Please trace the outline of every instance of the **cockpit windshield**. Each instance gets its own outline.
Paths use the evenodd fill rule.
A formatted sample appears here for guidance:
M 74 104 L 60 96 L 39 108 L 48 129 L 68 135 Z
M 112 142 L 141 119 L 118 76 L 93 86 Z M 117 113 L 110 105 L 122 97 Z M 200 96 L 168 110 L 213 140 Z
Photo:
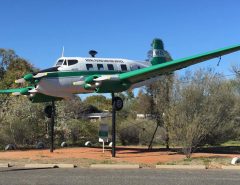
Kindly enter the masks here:
M 58 60 L 57 64 L 55 65 L 57 66 L 61 66 L 63 62 L 63 60 Z

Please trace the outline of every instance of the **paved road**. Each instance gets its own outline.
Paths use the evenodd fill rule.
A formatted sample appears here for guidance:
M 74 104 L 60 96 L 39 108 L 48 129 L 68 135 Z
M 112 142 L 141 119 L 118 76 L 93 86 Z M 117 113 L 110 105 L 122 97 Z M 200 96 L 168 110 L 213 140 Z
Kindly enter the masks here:
M 233 185 L 240 184 L 240 171 L 206 170 L 196 170 L 192 171 L 188 170 L 164 170 L 148 169 L 126 170 L 111 170 L 89 169 L 82 169 L 78 168 L 74 169 L 38 169 L 26 170 L 6 168 L 4 169 L 0 169 L 0 184 L 5 185 L 74 185 L 78 184 L 87 185 L 132 185 L 198 185 L 208 184 L 213 185 Z

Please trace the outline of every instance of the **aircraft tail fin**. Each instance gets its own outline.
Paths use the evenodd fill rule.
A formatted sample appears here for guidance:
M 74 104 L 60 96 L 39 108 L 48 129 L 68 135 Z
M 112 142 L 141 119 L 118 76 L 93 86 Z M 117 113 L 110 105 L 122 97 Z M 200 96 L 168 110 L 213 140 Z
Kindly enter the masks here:
M 170 55 L 169 54 L 165 49 L 164 51 L 164 45 L 162 40 L 160 39 L 154 39 L 151 45 L 152 47 L 152 59 L 150 61 L 152 65 L 154 65 L 164 63 L 168 61 L 171 61 L 172 60 Z

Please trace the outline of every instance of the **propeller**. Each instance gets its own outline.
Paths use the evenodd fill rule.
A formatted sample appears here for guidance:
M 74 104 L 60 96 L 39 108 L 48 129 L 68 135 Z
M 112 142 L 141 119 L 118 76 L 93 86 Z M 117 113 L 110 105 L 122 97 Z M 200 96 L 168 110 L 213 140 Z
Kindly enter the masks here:
M 99 76 L 93 75 L 91 76 L 89 76 L 83 80 L 78 81 L 74 82 L 73 81 L 73 85 L 83 86 L 84 88 L 88 90 L 89 89 L 94 89 L 100 85 L 101 83 L 102 82 L 98 82 L 94 80 L 100 77 Z
M 85 81 L 80 81 L 82 80 L 75 82 L 73 82 L 73 85 L 79 85 L 80 86 L 85 84 Z
M 82 86 L 86 89 L 95 89 L 95 88 L 100 86 L 101 85 L 103 81 L 108 80 L 119 80 L 119 79 L 118 75 L 104 75 L 100 76 L 96 75 L 92 75 L 94 76 L 89 76 L 83 80 L 78 81 L 74 82 L 73 81 L 73 85 L 77 85 Z
M 19 92 L 15 92 L 13 93 L 11 94 L 15 96 L 21 95 L 21 93 Z
M 15 83 L 23 83 L 27 81 L 23 78 L 19 78 L 21 79 L 15 80 Z
M 24 87 L 26 88 L 21 88 L 17 90 L 19 91 L 13 92 L 10 94 L 16 96 L 21 95 L 30 95 L 30 91 L 33 90 L 32 87 Z
M 57 72 L 60 66 L 55 66 L 57 67 L 46 68 L 48 69 L 40 70 L 39 72 L 35 73 L 30 73 L 25 75 L 21 78 L 17 80 L 15 80 L 15 83 L 23 83 L 27 81 L 34 81 L 34 79 L 40 78 L 46 76 L 47 76 L 48 72 Z
M 27 81 L 31 81 L 33 78 L 33 74 L 31 73 L 24 75 L 23 78 L 21 78 L 17 80 L 15 80 L 15 83 L 23 83 Z
M 34 79 L 41 78 L 45 76 L 47 76 L 48 73 L 46 72 L 40 72 L 35 75 L 32 73 L 27 74 L 22 77 L 22 78 L 15 80 L 15 83 L 25 83 L 27 81 L 33 81 Z

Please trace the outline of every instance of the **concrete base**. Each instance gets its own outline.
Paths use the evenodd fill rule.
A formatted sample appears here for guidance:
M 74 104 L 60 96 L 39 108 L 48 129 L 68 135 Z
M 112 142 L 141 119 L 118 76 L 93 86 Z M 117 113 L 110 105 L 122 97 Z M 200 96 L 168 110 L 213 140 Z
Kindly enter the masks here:
M 0 168 L 10 167 L 10 164 L 8 163 L 0 163 Z

